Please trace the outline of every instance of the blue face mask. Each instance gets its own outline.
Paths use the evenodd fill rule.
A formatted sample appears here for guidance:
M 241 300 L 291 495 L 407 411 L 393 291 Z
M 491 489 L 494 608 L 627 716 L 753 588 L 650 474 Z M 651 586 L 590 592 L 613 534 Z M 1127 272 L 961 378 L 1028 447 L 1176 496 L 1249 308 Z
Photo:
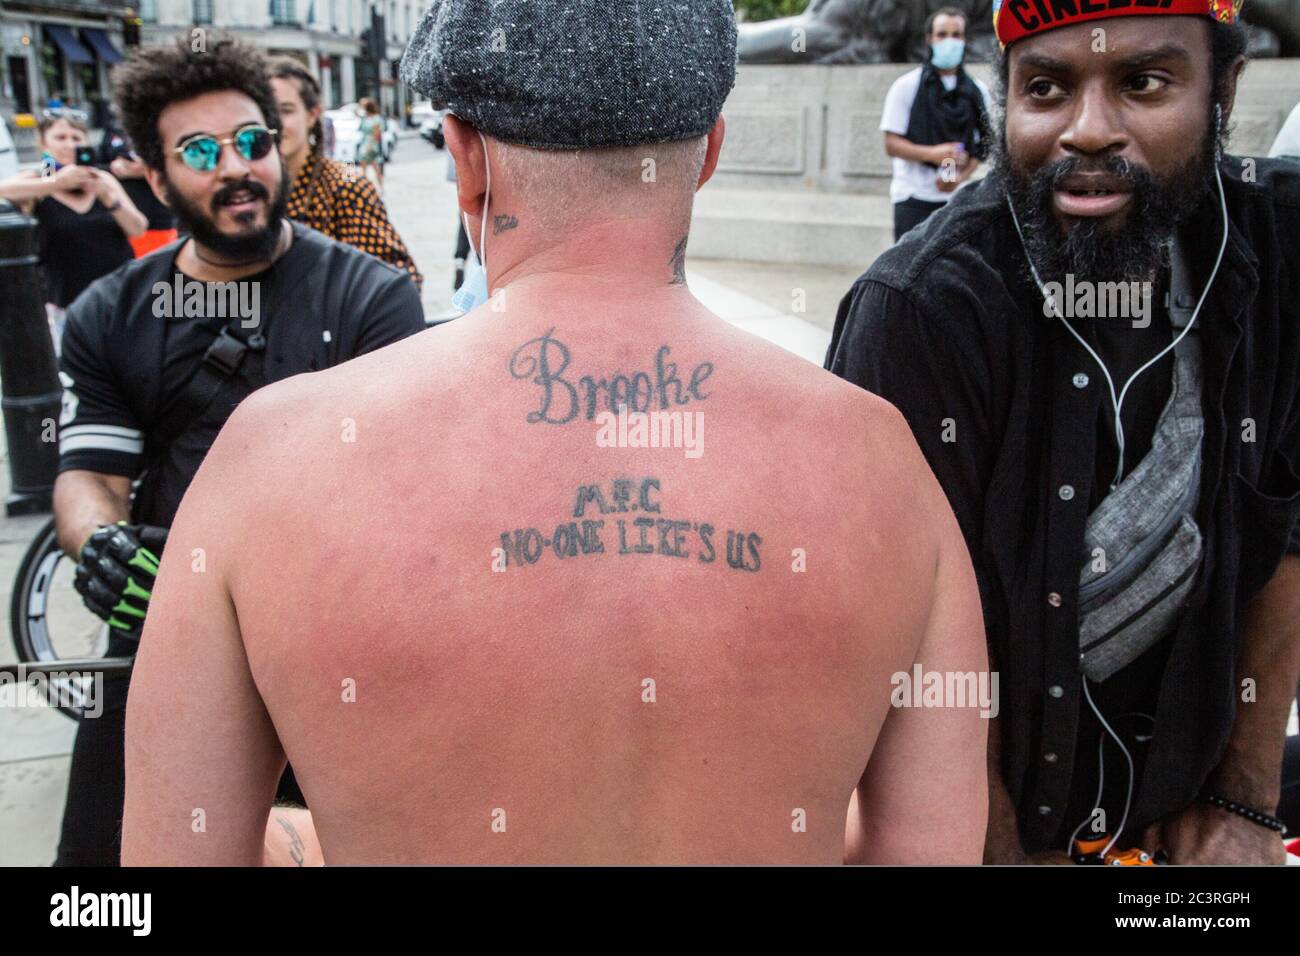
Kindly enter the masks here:
M 488 277 L 483 258 L 485 254 L 486 224 L 490 200 L 491 180 L 490 166 L 485 140 L 480 132 L 480 138 L 483 144 L 485 165 L 487 180 L 481 222 L 480 238 L 477 251 L 471 247 L 471 255 L 466 264 L 465 276 L 461 286 L 452 297 L 451 304 L 463 314 L 468 313 L 489 299 Z M 468 233 L 468 218 L 462 213 L 465 226 Z
M 488 300 L 489 296 L 487 274 L 477 255 L 472 251 L 466 263 L 464 280 L 451 299 L 451 305 L 463 314 L 467 313 Z
M 963 39 L 951 38 L 945 38 L 931 44 L 932 62 L 935 67 L 942 70 L 951 69 L 960 65 L 964 56 L 965 43 Z

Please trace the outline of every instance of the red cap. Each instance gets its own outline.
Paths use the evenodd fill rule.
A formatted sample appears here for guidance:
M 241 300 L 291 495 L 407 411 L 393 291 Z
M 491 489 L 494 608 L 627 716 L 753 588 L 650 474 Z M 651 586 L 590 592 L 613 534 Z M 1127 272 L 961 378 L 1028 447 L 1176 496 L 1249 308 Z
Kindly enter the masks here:
M 1062 26 L 1122 16 L 1183 15 L 1209 16 L 1223 23 L 1235 23 L 1244 0 L 993 0 L 993 17 L 996 36 L 1003 48 L 1016 40 Z

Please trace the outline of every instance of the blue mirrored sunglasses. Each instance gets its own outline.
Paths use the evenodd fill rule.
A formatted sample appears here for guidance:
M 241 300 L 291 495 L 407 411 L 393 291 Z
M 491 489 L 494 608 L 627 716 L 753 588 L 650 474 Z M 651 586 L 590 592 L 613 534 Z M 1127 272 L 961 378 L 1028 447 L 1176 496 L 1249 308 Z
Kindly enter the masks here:
M 268 155 L 275 143 L 278 130 L 269 129 L 259 124 L 250 124 L 236 130 L 232 136 L 222 139 L 209 134 L 197 134 L 188 138 L 172 150 L 180 155 L 183 162 L 192 169 L 199 172 L 209 172 L 215 169 L 219 160 L 221 149 L 224 145 L 232 145 L 245 160 L 256 161 Z

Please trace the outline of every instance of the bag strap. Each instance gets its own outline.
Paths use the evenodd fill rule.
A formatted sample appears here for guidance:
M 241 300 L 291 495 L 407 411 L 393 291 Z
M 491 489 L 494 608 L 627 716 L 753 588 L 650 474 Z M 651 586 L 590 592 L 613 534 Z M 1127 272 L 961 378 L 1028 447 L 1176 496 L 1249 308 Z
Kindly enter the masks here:
M 260 329 L 244 339 L 238 330 L 243 319 L 236 315 L 221 330 L 190 374 L 180 391 L 164 412 L 153 433 L 160 448 L 168 446 L 196 419 L 206 411 L 224 386 L 239 370 L 247 353 L 265 351 L 266 340 Z
M 208 409 L 222 388 L 238 372 L 248 352 L 263 353 L 267 343 L 263 330 L 266 326 L 265 320 L 246 338 L 241 334 L 243 317 L 234 316 L 221 330 L 190 374 L 175 398 L 163 412 L 152 433 L 158 446 L 165 448 L 178 438 L 188 426 Z M 294 243 L 282 261 L 280 301 L 290 301 L 292 294 L 318 263 L 329 242 L 321 235 L 292 222 Z M 274 315 L 276 304 L 271 302 L 262 314 L 267 317 Z M 312 253 L 303 254 L 303 248 L 313 249 Z

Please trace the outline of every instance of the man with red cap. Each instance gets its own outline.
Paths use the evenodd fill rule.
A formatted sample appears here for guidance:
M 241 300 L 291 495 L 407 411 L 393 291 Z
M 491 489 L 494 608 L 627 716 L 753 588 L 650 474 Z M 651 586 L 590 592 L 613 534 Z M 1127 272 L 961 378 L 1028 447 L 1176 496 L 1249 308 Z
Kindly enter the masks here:
M 1286 725 L 1300 668 L 1300 535 L 1292 535 L 1300 509 L 1300 249 L 1300 171 L 1292 164 L 1222 154 L 1246 44 L 1236 5 L 1226 0 L 994 0 L 1002 122 L 994 132 L 994 171 L 880 258 L 843 299 L 826 367 L 889 400 L 903 412 L 959 519 L 979 580 L 992 667 L 1000 673 L 1001 711 L 990 733 L 990 817 L 985 859 L 1229 863 L 1278 863 L 1284 858 L 1277 813 Z

